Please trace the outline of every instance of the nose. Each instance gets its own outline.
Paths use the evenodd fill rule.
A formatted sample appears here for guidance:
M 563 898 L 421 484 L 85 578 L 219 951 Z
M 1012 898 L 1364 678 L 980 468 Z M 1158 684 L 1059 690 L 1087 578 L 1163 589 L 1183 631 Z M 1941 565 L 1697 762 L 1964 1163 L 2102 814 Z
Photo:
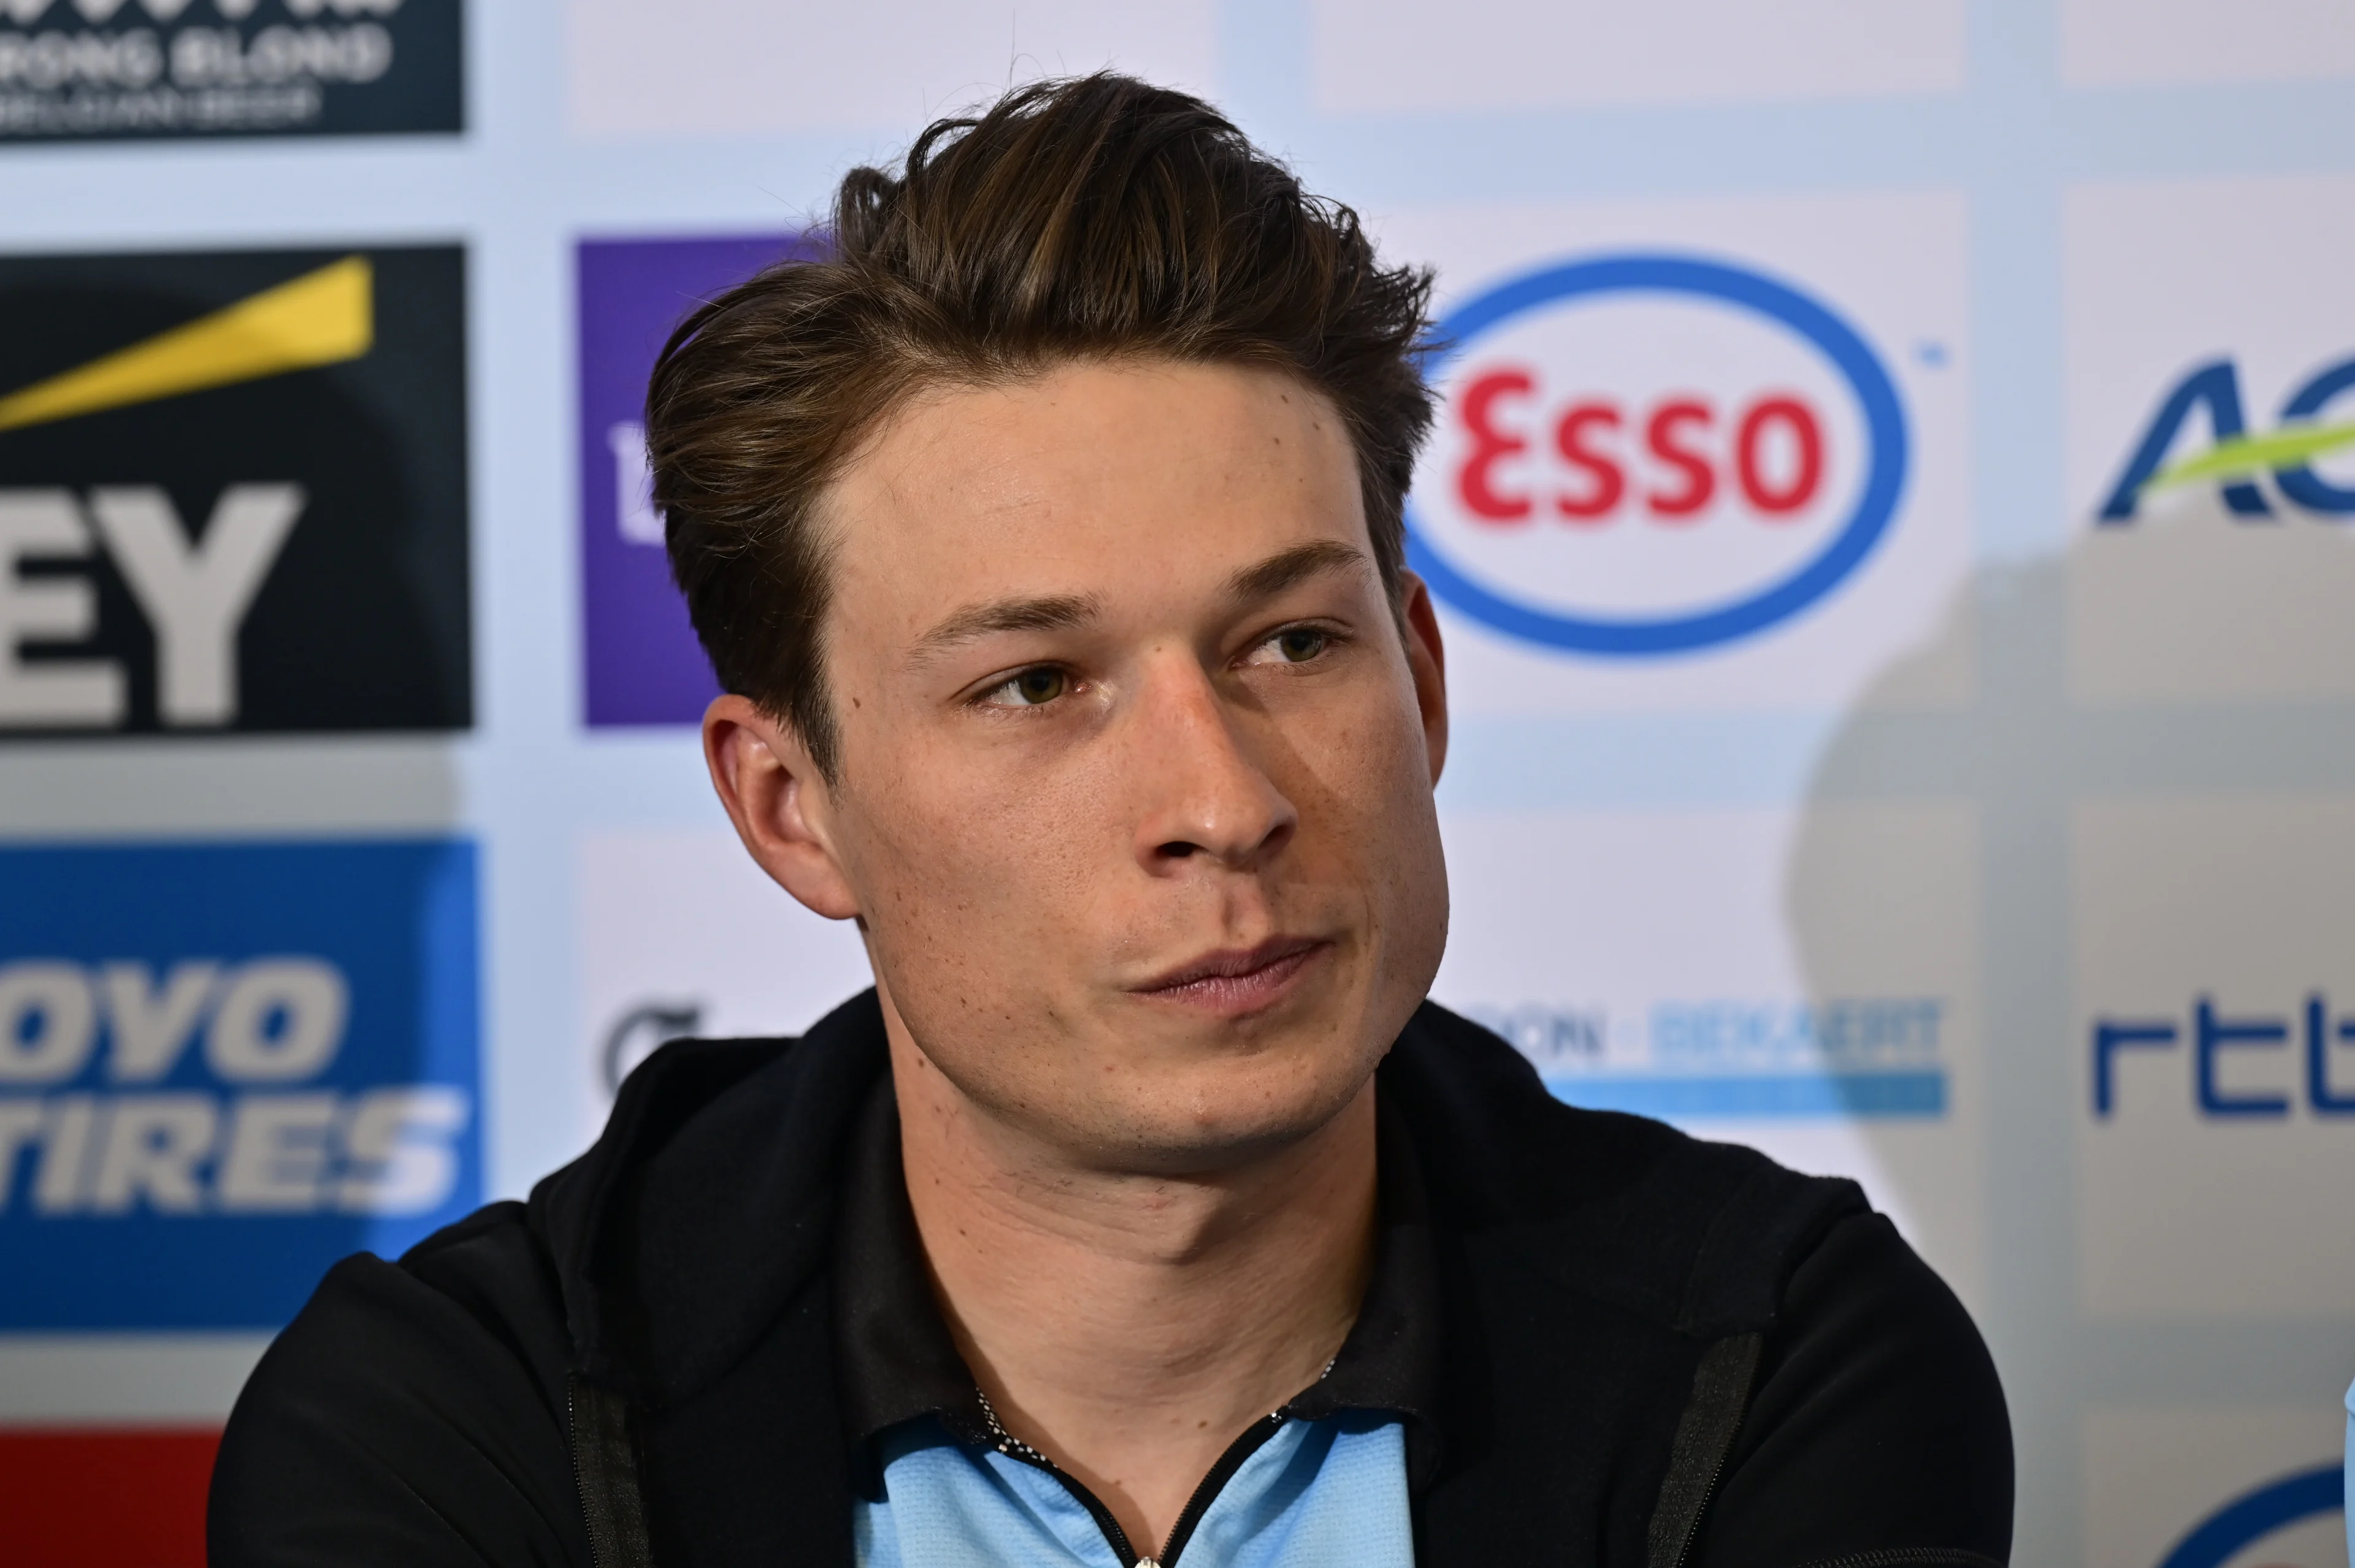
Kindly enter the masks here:
M 1163 876 L 1204 861 L 1234 869 L 1253 869 L 1291 836 L 1297 823 L 1297 809 L 1259 762 L 1236 721 L 1241 718 L 1194 658 L 1175 656 L 1156 663 L 1130 717 L 1132 744 L 1125 758 L 1139 804 L 1135 852 L 1147 873 Z

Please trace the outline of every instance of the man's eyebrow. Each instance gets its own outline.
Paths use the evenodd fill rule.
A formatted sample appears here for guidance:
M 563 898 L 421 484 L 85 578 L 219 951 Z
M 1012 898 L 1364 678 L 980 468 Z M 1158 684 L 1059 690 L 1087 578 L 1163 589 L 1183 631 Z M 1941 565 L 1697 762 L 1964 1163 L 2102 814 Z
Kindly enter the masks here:
M 1099 615 L 1102 604 L 1095 595 L 1062 595 L 1004 600 L 965 606 L 949 614 L 917 639 L 912 651 L 919 659 L 934 657 L 965 643 L 995 634 L 1064 630 L 1082 625 Z
M 1305 580 L 1324 572 L 1367 569 L 1371 565 L 1364 552 L 1350 545 L 1335 540 L 1317 540 L 1293 547 L 1232 574 L 1225 587 L 1227 598 L 1244 604 L 1273 597 Z

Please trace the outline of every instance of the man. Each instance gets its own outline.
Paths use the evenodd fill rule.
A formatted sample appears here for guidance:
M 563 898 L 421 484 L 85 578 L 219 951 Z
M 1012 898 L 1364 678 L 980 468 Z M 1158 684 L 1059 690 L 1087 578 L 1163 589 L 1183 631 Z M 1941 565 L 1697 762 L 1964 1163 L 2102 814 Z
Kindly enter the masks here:
M 655 372 L 648 436 L 676 571 L 724 688 L 703 730 L 712 779 L 750 853 L 794 898 L 863 932 L 877 983 L 797 1041 L 677 1042 L 633 1075 L 597 1147 L 577 1164 L 389 1263 L 346 1260 L 263 1360 L 229 1425 L 215 1484 L 211 1549 L 221 1563 L 926 1564 L 1573 1564 L 1723 1568 L 2000 1563 L 2009 1551 L 2011 1455 L 1999 1388 L 1967 1316 L 1855 1190 L 1637 1119 L 1561 1106 L 1503 1041 L 1424 1001 L 1446 933 L 1446 884 L 1432 796 L 1447 740 L 1442 648 L 1429 595 L 1402 564 L 1401 501 L 1431 411 L 1418 374 L 1428 278 L 1380 266 L 1349 212 L 1317 202 L 1196 100 L 1103 75 L 1016 91 L 979 120 L 933 125 L 896 178 L 861 169 L 842 186 L 827 260 L 777 266 L 690 315 Z

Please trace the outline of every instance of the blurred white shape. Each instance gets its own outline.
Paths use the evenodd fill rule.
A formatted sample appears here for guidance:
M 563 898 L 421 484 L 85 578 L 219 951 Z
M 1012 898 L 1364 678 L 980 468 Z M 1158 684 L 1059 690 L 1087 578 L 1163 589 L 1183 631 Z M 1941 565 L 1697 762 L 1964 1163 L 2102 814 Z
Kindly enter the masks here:
M 1965 7 L 1961 0 L 1918 0 L 1902 5 L 1866 0 L 1658 0 L 1634 5 L 1616 0 L 1311 0 L 1314 96 L 1318 109 L 1346 113 L 1779 101 L 1955 92 L 1965 83 Z
M 907 134 L 935 115 L 989 100 L 1012 83 L 1112 67 L 1167 85 L 1208 94 L 1214 84 L 1217 7 L 1208 0 L 1028 0 L 1018 6 L 959 0 L 872 0 L 858 5 L 822 5 L 807 0 L 669 0 L 656 7 L 636 0 L 568 0 L 568 123 L 583 136 L 751 133 L 807 129 L 886 130 Z
M 620 421 L 608 428 L 608 445 L 613 460 L 617 527 L 621 538 L 627 543 L 661 547 L 666 543 L 662 518 L 653 502 L 651 473 L 643 425 L 635 421 Z
M 577 1059 L 586 1117 L 579 1131 L 583 1143 L 594 1135 L 609 1106 L 612 1083 L 664 1039 L 686 1032 L 706 1037 L 798 1033 L 872 982 L 857 926 L 815 915 L 769 880 L 727 828 L 656 829 L 592 833 L 578 848 L 578 955 L 582 1015 L 588 1032 Z

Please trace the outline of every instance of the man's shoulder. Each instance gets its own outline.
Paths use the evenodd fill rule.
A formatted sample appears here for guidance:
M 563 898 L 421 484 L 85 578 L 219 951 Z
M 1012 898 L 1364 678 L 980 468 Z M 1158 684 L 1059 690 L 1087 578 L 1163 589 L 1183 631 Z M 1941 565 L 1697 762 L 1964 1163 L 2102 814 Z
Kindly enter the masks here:
M 1854 1182 L 1795 1173 L 1749 1147 L 1700 1140 L 1648 1117 L 1572 1106 L 1555 1096 L 1523 1055 L 1487 1028 L 1427 1002 L 1411 1022 L 1383 1069 L 1383 1088 L 1408 1117 L 1439 1223 L 1496 1239 L 1499 1248 L 1575 1294 L 1604 1300 L 1685 1334 L 1707 1339 L 1763 1327 L 1773 1319 L 1790 1273 L 1833 1225 L 1869 1208 Z
M 570 1346 L 559 1292 L 519 1202 L 496 1203 L 423 1241 L 396 1264 L 362 1253 L 331 1268 L 303 1311 L 274 1341 L 240 1393 L 215 1466 L 208 1520 L 211 1562 L 272 1565 L 314 1560 L 316 1539 L 364 1518 L 368 1529 L 347 1541 L 349 1561 L 365 1565 L 517 1561 L 587 1563 L 565 1443 L 565 1393 Z
M 210 1530 L 214 1561 L 255 1564 L 311 1561 L 310 1541 L 368 1520 L 367 1563 L 591 1562 L 571 1467 L 569 1408 L 577 1378 L 617 1381 L 657 1401 L 711 1373 L 815 1266 L 812 1218 L 829 1201 L 830 1136 L 880 1071 L 880 1027 L 869 992 L 796 1040 L 685 1040 L 665 1046 L 630 1076 L 596 1145 L 536 1187 L 529 1202 L 498 1201 L 426 1238 L 393 1262 L 360 1253 L 334 1266 L 250 1377 L 229 1424 L 215 1475 Z

